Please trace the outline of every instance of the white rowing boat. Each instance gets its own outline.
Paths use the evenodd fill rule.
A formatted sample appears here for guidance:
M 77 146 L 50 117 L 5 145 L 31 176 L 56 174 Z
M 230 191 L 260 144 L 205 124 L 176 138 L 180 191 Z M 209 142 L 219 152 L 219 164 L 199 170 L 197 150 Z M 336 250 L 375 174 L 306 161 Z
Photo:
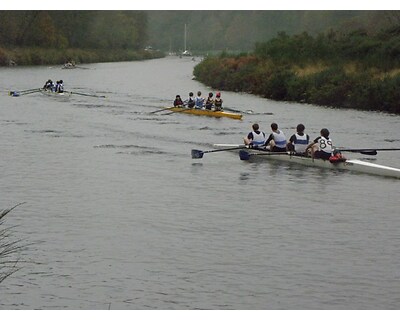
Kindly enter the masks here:
M 263 161 L 267 160 L 278 161 L 282 161 L 304 165 L 308 166 L 324 168 L 340 170 L 344 170 L 364 173 L 383 176 L 396 178 L 400 179 L 400 169 L 392 167 L 376 164 L 369 162 L 356 159 L 349 159 L 342 162 L 331 163 L 329 160 L 315 159 L 308 157 L 295 155 L 288 152 L 281 153 L 264 151 L 265 150 L 248 149 L 243 147 L 243 148 L 239 150 L 239 156 L 241 160 L 248 161 Z M 233 151 L 234 145 L 218 144 L 213 146 L 222 149 L 227 148 L 232 148 Z
M 69 92 L 57 92 L 45 89 L 40 89 L 40 92 L 45 95 L 48 96 L 59 98 L 68 99 L 71 95 L 71 93 Z
M 282 161 L 323 168 L 347 170 L 351 171 L 398 178 L 400 179 L 400 169 L 392 167 L 376 164 L 356 159 L 351 159 L 340 162 L 332 163 L 328 160 L 316 159 L 309 157 L 295 155 L 288 153 L 278 153 L 262 151 L 239 150 L 239 155 L 241 160 L 251 161 L 258 160 L 269 160 Z

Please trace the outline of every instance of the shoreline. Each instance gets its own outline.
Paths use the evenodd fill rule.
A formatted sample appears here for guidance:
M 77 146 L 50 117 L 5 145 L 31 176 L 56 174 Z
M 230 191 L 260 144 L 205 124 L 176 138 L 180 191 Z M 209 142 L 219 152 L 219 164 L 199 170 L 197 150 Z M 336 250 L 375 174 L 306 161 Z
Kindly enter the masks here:
M 35 47 L 23 48 L 4 48 L 0 47 L 0 66 L 4 67 L 23 66 L 56 65 L 63 65 L 70 61 L 74 61 L 77 65 L 82 64 L 108 62 L 129 61 L 133 61 L 155 59 L 165 57 L 163 52 L 155 50 L 126 50 L 120 49 L 116 50 L 96 49 L 76 49 L 72 48 L 64 49 L 48 49 Z

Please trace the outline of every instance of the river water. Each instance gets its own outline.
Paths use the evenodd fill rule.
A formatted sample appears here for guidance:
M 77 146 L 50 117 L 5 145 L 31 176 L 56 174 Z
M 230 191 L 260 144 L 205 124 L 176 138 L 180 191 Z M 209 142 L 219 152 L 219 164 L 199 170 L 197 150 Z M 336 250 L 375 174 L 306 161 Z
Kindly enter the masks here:
M 299 122 L 304 123 L 311 137 L 315 138 L 322 127 L 329 127 L 335 146 L 357 147 L 399 148 L 400 117 L 381 113 L 334 109 L 318 106 L 276 102 L 247 94 L 221 92 L 225 107 L 246 112 L 242 121 L 151 112 L 170 105 L 177 93 L 185 97 L 189 91 L 207 93 L 210 89 L 192 79 L 192 71 L 198 59 L 170 57 L 152 61 L 94 64 L 71 70 L 63 70 L 57 66 L 1 68 L 0 89 L 1 176 L 0 193 L 0 210 L 24 202 L 7 216 L 4 226 L 14 226 L 13 237 L 29 245 L 19 255 L 21 269 L 0 284 L 0 309 L 366 309 L 398 309 L 400 305 L 400 238 L 399 181 L 391 178 L 266 162 L 250 163 L 240 161 L 237 154 L 229 152 L 205 153 L 203 159 L 191 160 L 190 149 L 213 150 L 213 143 L 240 143 L 255 121 L 268 133 L 270 123 L 275 121 L 289 137 Z M 48 78 L 64 80 L 65 89 L 81 93 L 107 96 L 102 98 L 73 94 L 69 99 L 58 99 L 37 93 L 16 97 L 8 96 L 8 91 L 41 87 Z M 367 160 L 376 163 L 400 167 L 400 155 L 396 152 L 382 152 Z

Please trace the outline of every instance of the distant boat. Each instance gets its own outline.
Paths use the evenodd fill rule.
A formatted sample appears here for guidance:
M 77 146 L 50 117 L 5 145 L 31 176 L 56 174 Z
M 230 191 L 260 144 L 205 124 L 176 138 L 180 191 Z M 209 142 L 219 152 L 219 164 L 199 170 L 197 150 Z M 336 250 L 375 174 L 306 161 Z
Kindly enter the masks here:
M 185 23 L 184 34 L 184 50 L 181 54 L 181 56 L 192 56 L 192 54 L 189 50 L 188 51 L 186 46 L 187 40 L 187 26 Z
M 62 69 L 72 69 L 76 68 L 76 65 L 74 61 L 69 61 L 65 63 L 62 67 Z
M 186 50 L 182 52 L 182 56 L 192 56 L 191 52 L 187 50 Z

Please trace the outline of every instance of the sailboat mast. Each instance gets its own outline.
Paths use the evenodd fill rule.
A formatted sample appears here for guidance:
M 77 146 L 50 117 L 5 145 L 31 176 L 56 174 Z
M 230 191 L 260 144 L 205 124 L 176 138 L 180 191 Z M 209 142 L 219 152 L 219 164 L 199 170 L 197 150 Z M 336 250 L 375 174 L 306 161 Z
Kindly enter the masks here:
M 187 30 L 187 26 L 185 23 L 184 28 L 184 53 L 186 50 L 186 44 Z

